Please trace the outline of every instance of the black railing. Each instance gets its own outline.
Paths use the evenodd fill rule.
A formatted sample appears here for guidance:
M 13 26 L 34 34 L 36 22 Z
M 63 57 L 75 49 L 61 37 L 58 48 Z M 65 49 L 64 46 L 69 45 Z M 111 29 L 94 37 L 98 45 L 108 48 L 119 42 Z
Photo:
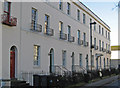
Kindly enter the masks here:
M 10 26 L 16 26 L 17 24 L 17 18 L 16 18 L 12 16 L 10 16 L 6 14 L 2 14 L 1 18 L 2 16 L 2 23 Z
M 68 35 L 68 41 L 70 42 L 74 42 L 75 40 L 75 38 L 69 34 Z
M 42 32 L 42 25 L 38 24 L 31 23 L 31 30 L 39 32 Z
M 53 29 L 48 27 L 49 26 L 45 26 L 45 34 L 51 36 L 55 35 L 54 34 L 54 30 Z
M 83 45 L 83 40 L 80 40 L 78 37 L 78 45 Z
M 67 40 L 67 34 L 64 33 L 60 31 L 60 39 Z

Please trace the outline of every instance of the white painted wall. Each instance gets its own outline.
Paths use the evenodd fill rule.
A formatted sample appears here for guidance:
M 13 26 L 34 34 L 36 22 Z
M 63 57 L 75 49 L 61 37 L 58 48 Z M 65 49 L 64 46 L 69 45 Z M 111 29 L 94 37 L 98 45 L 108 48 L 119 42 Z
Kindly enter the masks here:
M 89 47 L 79 46 L 77 43 L 77 30 L 79 29 L 81 32 L 81 38 L 83 41 L 83 34 L 85 31 L 86 35 L 86 41 L 89 42 L 89 46 L 90 45 L 89 30 L 89 21 L 91 17 L 87 13 L 82 10 L 80 10 L 80 22 L 76 20 L 77 16 L 76 17 L 77 8 L 75 4 L 74 6 L 72 2 L 71 5 L 71 14 L 69 17 L 66 13 L 66 3 L 64 3 L 63 11 L 58 10 L 58 3 L 52 4 L 54 3 L 44 3 L 46 2 L 40 3 L 24 3 L 26 2 L 20 3 L 21 2 L 15 3 L 16 2 L 12 3 L 12 10 L 11 15 L 17 17 L 18 22 L 16 27 L 11 27 L 4 25 L 2 25 L 2 32 L 0 32 L 3 36 L 2 41 L 3 39 L 3 43 L 2 47 L 3 47 L 2 53 L 3 58 L 1 59 L 3 60 L 2 63 L 6 63 L 1 66 L 3 66 L 2 71 L 2 77 L 7 79 L 10 78 L 10 53 L 10 49 L 14 44 L 17 48 L 18 52 L 17 62 L 18 64 L 17 68 L 17 72 L 19 75 L 21 71 L 28 72 L 37 72 L 35 71 L 41 72 L 39 71 L 49 72 L 49 68 L 50 60 L 48 54 L 51 48 L 55 49 L 54 50 L 54 59 L 55 57 L 54 64 L 57 65 L 62 65 L 62 50 L 66 50 L 67 54 L 67 69 L 71 70 L 72 60 L 71 56 L 73 51 L 75 54 L 75 65 L 78 65 L 79 63 L 79 53 L 82 53 L 83 65 L 85 68 L 86 66 L 86 54 L 88 54 L 89 62 L 89 66 L 90 64 L 90 46 Z M 32 7 L 36 8 L 38 11 L 38 24 L 40 24 L 44 27 L 43 28 L 41 33 L 36 32 L 32 32 L 30 29 L 31 19 Z M 67 35 L 67 25 L 70 25 L 71 27 L 71 35 L 75 37 L 75 42 L 71 43 L 66 40 L 60 40 L 59 37 L 59 21 L 62 21 L 63 23 L 63 30 Z M 36 45 L 40 45 L 41 52 L 40 61 L 40 66 L 38 67 L 34 67 L 33 64 L 33 46 Z M 50 26 L 53 30 L 54 28 L 54 36 L 46 36 L 44 33 L 44 28 L 45 14 L 46 14 L 50 16 Z M 93 33 L 95 35 L 92 37 L 96 37 L 98 42 L 100 38 L 101 39 L 109 44 L 111 42 L 104 37 L 99 34 L 98 35 L 98 31 Z M 109 29 L 108 27 L 91 12 L 87 9 L 80 3 L 78 4 L 82 7 L 93 16 L 102 24 Z M 83 24 L 83 20 L 82 18 L 84 12 L 86 15 L 86 24 Z M 105 58 L 109 57 L 108 58 L 110 59 L 110 55 L 106 55 L 106 53 L 103 53 Z M 98 53 L 102 53 L 98 51 L 93 51 L 93 54 Z M 96 63 L 94 60 L 94 64 L 96 65 Z M 106 29 L 104 28 L 104 30 L 108 30 Z M 95 29 L 98 30 L 98 28 Z M 105 47 L 107 46 L 105 45 L 104 45 Z M 20 75 L 17 76 L 20 77 Z

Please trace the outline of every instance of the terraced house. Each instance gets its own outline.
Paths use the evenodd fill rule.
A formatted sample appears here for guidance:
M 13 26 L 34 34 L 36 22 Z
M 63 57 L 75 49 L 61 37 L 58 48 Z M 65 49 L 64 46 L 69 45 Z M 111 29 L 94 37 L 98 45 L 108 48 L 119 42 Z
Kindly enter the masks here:
M 5 0 L 0 3 L 1 8 L 0 9 L 0 78 L 1 86 L 5 85 L 6 80 L 12 79 L 16 78 L 16 79 L 28 81 L 32 86 L 33 84 L 34 74 L 43 75 L 52 75 L 50 74 L 64 75 L 65 73 L 70 74 L 73 72 L 86 72 L 89 70 L 94 70 L 105 69 L 109 68 L 111 52 L 110 47 L 110 27 L 95 14 L 88 8 L 85 5 L 78 1 L 67 0 L 67 3 L 60 0 L 57 2 L 50 2 L 45 0 L 44 2 L 12 2 Z

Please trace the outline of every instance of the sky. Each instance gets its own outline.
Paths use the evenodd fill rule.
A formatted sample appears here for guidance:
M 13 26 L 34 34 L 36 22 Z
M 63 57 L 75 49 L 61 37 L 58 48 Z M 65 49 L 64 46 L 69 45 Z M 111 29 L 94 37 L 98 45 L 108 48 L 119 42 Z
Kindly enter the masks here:
M 90 9 L 97 15 L 107 24 L 109 25 L 111 29 L 110 28 L 111 32 L 111 46 L 114 45 L 118 45 L 118 6 L 117 8 L 118 2 L 120 0 L 113 0 L 115 1 L 111 0 L 105 0 L 107 1 L 103 0 L 79 0 L 84 4 Z M 118 51 L 113 51 L 111 55 L 111 59 L 118 59 Z
M 110 28 L 111 32 L 111 45 L 118 45 L 118 8 L 116 6 L 118 5 L 118 1 L 120 0 L 79 0 L 84 4 L 98 16 L 107 24 L 109 25 L 111 29 Z

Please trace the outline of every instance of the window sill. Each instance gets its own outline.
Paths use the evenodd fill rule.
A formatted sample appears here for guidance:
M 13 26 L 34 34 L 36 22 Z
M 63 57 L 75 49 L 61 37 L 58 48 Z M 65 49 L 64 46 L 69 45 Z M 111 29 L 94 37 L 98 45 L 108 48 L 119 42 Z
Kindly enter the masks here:
M 38 65 L 34 65 L 33 68 L 40 68 L 40 66 Z

